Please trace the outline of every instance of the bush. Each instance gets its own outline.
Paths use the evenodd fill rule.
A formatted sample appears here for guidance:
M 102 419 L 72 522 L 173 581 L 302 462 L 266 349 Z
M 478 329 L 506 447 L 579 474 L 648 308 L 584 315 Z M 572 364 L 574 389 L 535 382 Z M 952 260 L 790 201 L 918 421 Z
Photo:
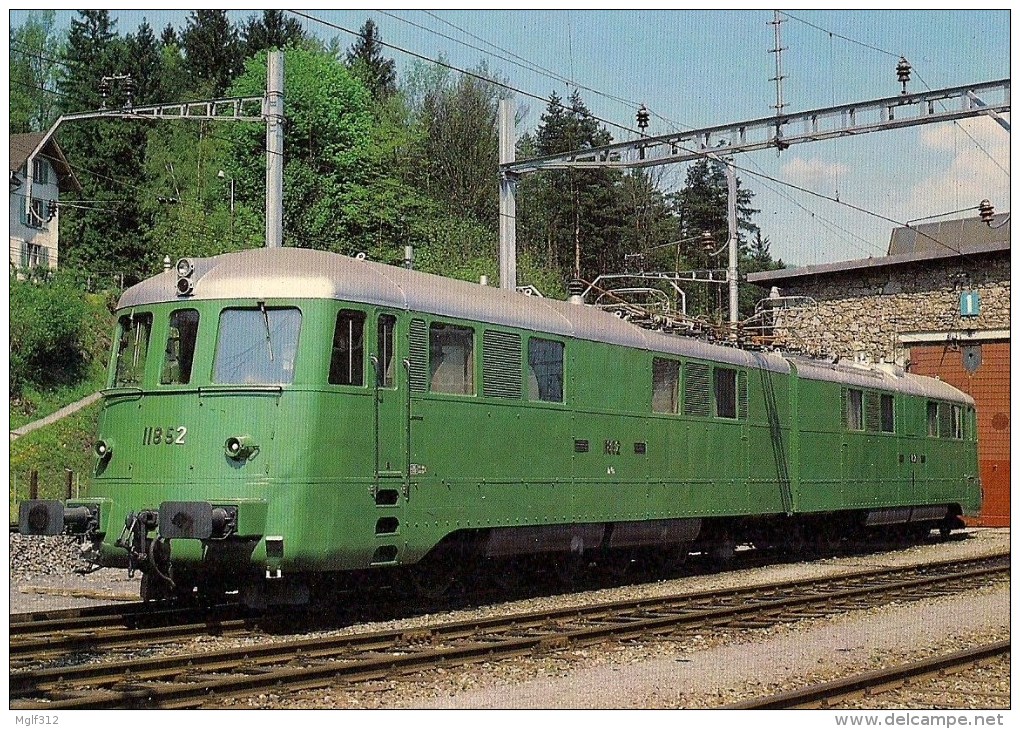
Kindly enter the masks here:
M 83 290 L 67 277 L 58 275 L 49 280 L 19 279 L 12 275 L 10 281 L 10 383 L 12 395 L 18 395 L 26 385 L 44 389 L 74 384 L 86 377 L 95 351 L 101 345 L 95 327 L 98 310 L 106 308 L 101 300 L 88 300 Z

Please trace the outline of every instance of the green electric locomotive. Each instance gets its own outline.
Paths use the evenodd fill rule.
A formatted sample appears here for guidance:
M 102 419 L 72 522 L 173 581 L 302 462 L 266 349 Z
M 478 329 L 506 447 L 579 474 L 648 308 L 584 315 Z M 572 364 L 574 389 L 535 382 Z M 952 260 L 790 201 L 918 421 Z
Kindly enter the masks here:
M 249 603 L 300 602 L 325 575 L 378 573 L 391 567 L 439 583 L 450 567 L 517 555 L 588 556 L 684 554 L 695 548 L 728 555 L 736 545 L 867 538 L 959 528 L 980 506 L 974 400 L 947 384 L 883 365 L 837 364 L 726 347 L 639 327 L 593 307 L 528 296 L 319 251 L 283 247 L 189 260 L 128 290 L 122 297 L 95 453 L 97 465 L 85 499 L 23 502 L 20 530 L 34 534 L 76 533 L 91 543 L 99 564 L 143 571 L 143 592 L 149 598 L 240 590 Z

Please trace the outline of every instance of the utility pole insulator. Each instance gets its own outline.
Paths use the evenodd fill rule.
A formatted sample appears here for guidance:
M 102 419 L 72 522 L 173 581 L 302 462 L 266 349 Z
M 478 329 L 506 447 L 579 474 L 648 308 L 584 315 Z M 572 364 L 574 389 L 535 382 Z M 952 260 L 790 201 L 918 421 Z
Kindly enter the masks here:
M 636 118 L 637 126 L 643 136 L 648 127 L 650 122 L 650 114 L 646 106 L 642 103 L 636 114 Z
M 907 90 L 906 86 L 910 79 L 912 67 L 905 57 L 901 56 L 896 67 L 897 79 L 902 85 L 901 95 L 907 95 Z
M 978 209 L 980 218 L 985 224 L 990 226 L 994 215 L 994 208 L 989 199 L 983 199 L 979 204 Z

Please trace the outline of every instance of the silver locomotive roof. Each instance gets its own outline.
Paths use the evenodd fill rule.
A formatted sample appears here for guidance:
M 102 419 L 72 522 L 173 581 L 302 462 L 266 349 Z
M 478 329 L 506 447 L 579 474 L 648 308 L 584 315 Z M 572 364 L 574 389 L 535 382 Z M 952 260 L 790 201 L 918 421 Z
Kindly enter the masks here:
M 641 328 L 596 308 L 532 296 L 322 251 L 298 248 L 259 248 L 202 259 L 190 259 L 194 265 L 192 295 L 178 296 L 176 270 L 165 271 L 124 291 L 117 307 L 121 309 L 163 303 L 224 299 L 333 299 L 451 317 L 600 342 L 786 373 L 791 370 L 788 361 L 778 354 L 750 352 Z M 968 396 L 939 381 L 876 367 L 866 371 L 805 360 L 794 362 L 803 377 L 892 390 L 962 402 L 973 402 Z

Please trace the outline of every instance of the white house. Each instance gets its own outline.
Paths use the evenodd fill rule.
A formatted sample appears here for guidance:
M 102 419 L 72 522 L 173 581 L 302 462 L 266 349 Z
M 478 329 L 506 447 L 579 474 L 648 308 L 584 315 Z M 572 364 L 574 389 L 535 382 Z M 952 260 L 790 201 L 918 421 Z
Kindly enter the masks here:
M 10 134 L 10 243 L 9 260 L 11 268 L 30 268 L 41 267 L 57 269 L 59 257 L 59 196 L 61 192 L 80 192 L 81 188 L 61 150 L 51 136 L 41 133 Z

